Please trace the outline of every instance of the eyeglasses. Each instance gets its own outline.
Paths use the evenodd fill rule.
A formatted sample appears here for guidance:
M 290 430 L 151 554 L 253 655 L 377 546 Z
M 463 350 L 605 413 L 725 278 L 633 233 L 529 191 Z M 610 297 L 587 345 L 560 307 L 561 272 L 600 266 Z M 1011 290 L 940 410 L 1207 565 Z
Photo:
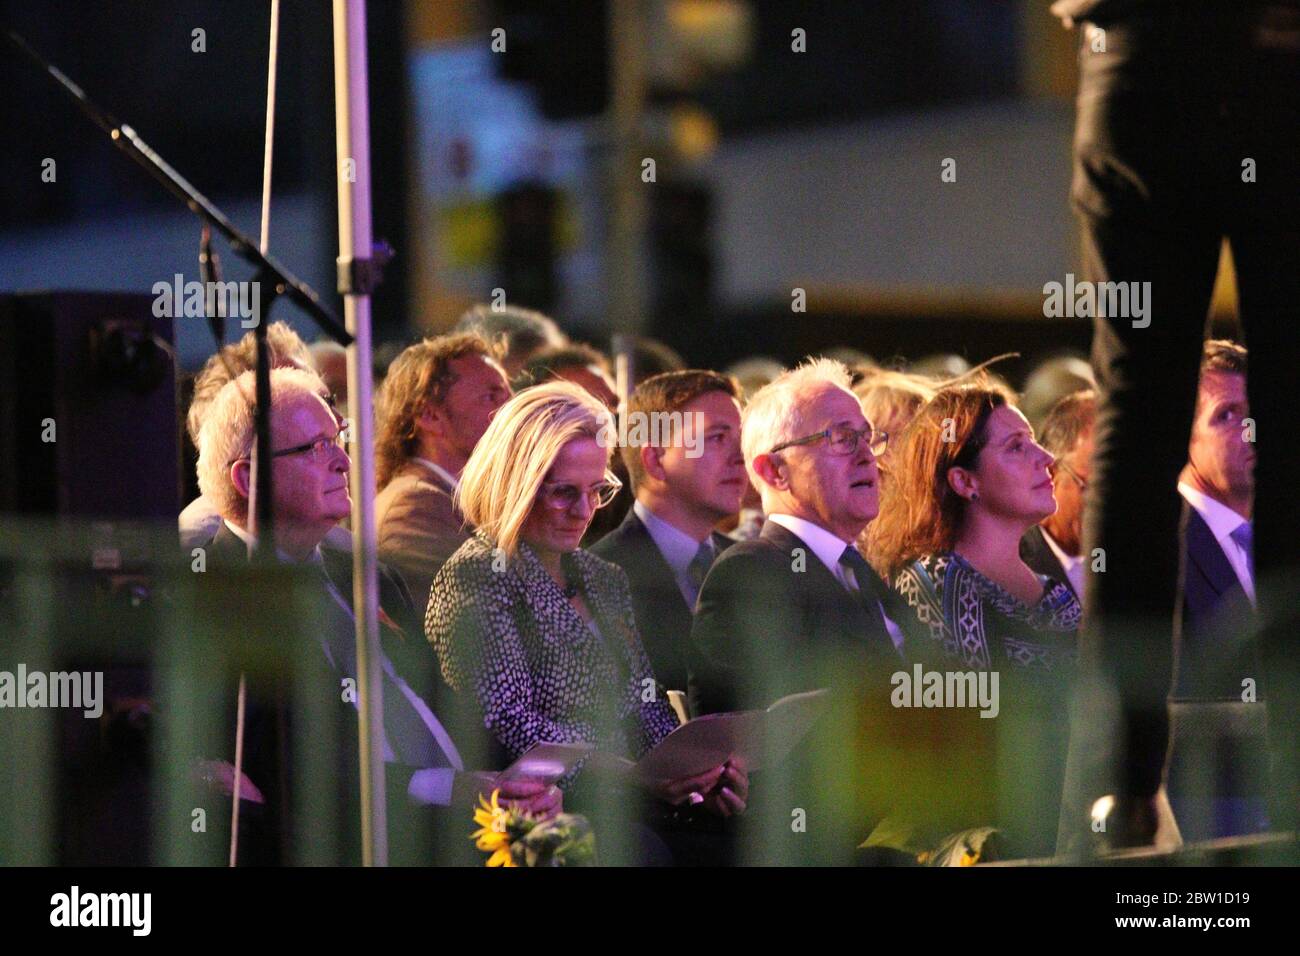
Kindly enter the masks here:
M 271 452 L 271 457 L 276 458 L 302 454 L 310 454 L 312 461 L 318 463 L 327 459 L 333 450 L 343 448 L 350 434 L 351 421 L 345 418 L 338 418 L 339 428 L 336 434 L 332 437 L 322 437 L 304 444 Z M 250 456 L 246 455 L 230 461 L 231 465 L 242 460 L 248 460 Z
M 540 499 L 547 507 L 557 511 L 566 511 L 575 506 L 584 495 L 584 490 L 568 483 L 543 482 L 539 494 Z M 616 479 L 604 481 L 585 490 L 586 501 L 596 511 L 610 504 L 622 488 L 622 483 Z
M 885 432 L 875 431 L 869 426 L 862 429 L 856 429 L 846 426 L 836 426 L 814 434 L 778 445 L 770 450 L 771 455 L 789 447 L 808 444 L 824 439 L 828 441 L 828 448 L 832 454 L 842 456 L 852 455 L 857 449 L 861 439 L 865 438 L 874 457 L 880 457 L 885 452 L 889 438 Z
M 1054 463 L 1053 467 L 1066 473 L 1074 482 L 1081 492 L 1088 488 L 1089 481 L 1079 475 L 1069 466 L 1058 460 Z

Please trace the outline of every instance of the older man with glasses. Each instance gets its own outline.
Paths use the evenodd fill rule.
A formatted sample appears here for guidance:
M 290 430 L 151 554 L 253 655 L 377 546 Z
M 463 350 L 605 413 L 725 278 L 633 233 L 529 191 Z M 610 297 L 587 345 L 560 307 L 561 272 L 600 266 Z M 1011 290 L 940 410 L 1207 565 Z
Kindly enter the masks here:
M 322 691 L 352 707 L 357 699 L 340 692 L 339 678 L 356 680 L 355 622 L 352 606 L 352 555 L 322 545 L 328 532 L 350 514 L 348 426 L 321 397 L 321 380 L 313 373 L 291 368 L 271 371 L 271 419 L 274 541 L 281 561 L 315 565 L 324 591 L 319 642 L 322 653 Z M 437 665 L 426 646 L 411 638 L 418 634 L 409 593 L 400 577 L 380 566 L 381 659 L 384 714 L 384 758 L 395 799 L 406 793 L 408 807 L 457 804 L 467 810 L 491 780 L 466 771 L 458 749 L 428 703 L 431 698 L 424 678 Z M 213 402 L 200 431 L 198 472 L 201 490 L 217 507 L 223 525 L 206 548 L 209 563 L 244 561 L 254 537 L 249 521 L 253 442 L 253 373 L 248 371 L 226 385 Z M 526 779 L 505 784 L 503 794 L 535 812 L 551 814 L 561 806 L 558 790 Z M 265 741 L 255 736 L 250 744 L 255 783 L 264 786 L 273 766 L 255 759 Z
M 751 479 L 760 492 L 767 519 L 759 538 L 734 545 L 716 560 L 701 589 L 688 653 L 692 710 L 699 713 L 766 707 L 785 695 L 828 687 L 832 712 L 786 772 L 768 773 L 759 842 L 777 862 L 851 863 L 855 848 L 870 830 L 873 783 L 867 779 L 857 732 L 865 711 L 887 699 L 888 675 L 901 667 L 900 634 L 883 612 L 884 586 L 854 545 L 879 507 L 876 455 L 884 451 L 886 436 L 873 430 L 850 387 L 850 375 L 841 363 L 819 358 L 786 373 L 755 394 L 744 412 L 741 447 Z

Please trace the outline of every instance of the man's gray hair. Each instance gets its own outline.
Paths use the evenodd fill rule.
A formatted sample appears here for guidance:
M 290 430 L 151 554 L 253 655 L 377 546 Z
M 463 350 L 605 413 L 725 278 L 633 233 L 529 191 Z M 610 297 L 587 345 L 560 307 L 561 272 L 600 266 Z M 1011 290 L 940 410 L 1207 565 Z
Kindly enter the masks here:
M 753 469 L 754 458 L 783 443 L 803 437 L 806 426 L 804 411 L 812 397 L 828 388 L 840 388 L 857 402 L 851 388 L 851 375 L 846 366 L 837 360 L 823 357 L 807 360 L 795 368 L 785 372 L 755 393 L 745 407 L 742 420 L 742 448 L 746 466 L 755 487 L 761 491 L 764 485 Z
M 205 413 L 199 435 L 197 472 L 200 490 L 222 517 L 240 523 L 247 519 L 247 501 L 234 486 L 230 474 L 231 463 L 251 454 L 254 435 L 255 380 L 253 371 L 247 371 L 226 384 L 213 400 Z M 315 373 L 293 368 L 274 368 L 270 372 L 272 409 L 283 408 L 305 396 L 324 401 L 329 392 L 322 379 Z M 277 430 L 274 413 L 272 419 L 272 438 Z
M 1090 389 L 1082 389 L 1062 397 L 1049 411 L 1043 420 L 1038 438 L 1042 447 L 1058 459 L 1072 452 L 1086 432 L 1092 428 L 1095 423 L 1098 393 Z

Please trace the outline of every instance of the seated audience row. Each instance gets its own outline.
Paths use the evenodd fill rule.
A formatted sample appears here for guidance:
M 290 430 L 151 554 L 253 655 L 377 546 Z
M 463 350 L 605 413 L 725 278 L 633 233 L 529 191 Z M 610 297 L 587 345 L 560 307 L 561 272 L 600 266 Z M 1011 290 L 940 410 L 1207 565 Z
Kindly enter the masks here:
M 567 342 L 545 315 L 481 311 L 463 319 L 465 330 L 412 344 L 393 361 L 377 398 L 377 532 L 385 619 L 428 638 L 420 654 L 385 632 L 385 758 L 404 769 L 411 805 L 467 805 L 488 779 L 468 772 L 440 716 L 451 701 L 473 717 L 454 732 L 481 736 L 496 770 L 541 742 L 583 742 L 636 761 L 689 717 L 767 707 L 789 695 L 826 690 L 817 725 L 781 764 L 750 769 L 737 754 L 679 779 L 613 783 L 603 762 L 581 765 L 553 787 L 529 778 L 506 784 L 504 798 L 541 814 L 566 806 L 598 814 L 601 794 L 616 785 L 641 823 L 636 851 L 642 861 L 844 863 L 922 856 L 954 835 L 997 830 L 1003 853 L 1050 856 L 1056 846 L 1083 599 L 1094 563 L 1081 542 L 1097 397 L 1087 389 L 1068 394 L 1046 411 L 1038 439 L 1010 390 L 980 368 L 948 381 L 823 358 L 761 375 L 745 394 L 736 379 L 654 353 L 671 369 L 642 377 L 620 412 L 607 362 L 594 350 Z M 1177 490 L 1188 503 L 1184 627 L 1174 696 L 1191 701 L 1231 697 L 1257 669 L 1248 630 L 1231 648 L 1222 634 L 1253 605 L 1250 526 L 1253 443 L 1243 442 L 1245 350 L 1231 343 L 1208 342 L 1188 464 Z M 286 560 L 315 563 L 336 618 L 319 644 L 335 675 L 353 673 L 350 560 L 327 541 L 351 512 L 341 421 L 300 351 L 277 336 L 273 371 L 276 544 Z M 203 496 L 182 518 L 183 534 L 206 532 L 215 554 L 236 559 L 246 551 L 252 380 L 242 342 L 208 363 L 191 409 Z M 1260 769 L 1235 751 L 1234 782 L 1212 799 L 1194 786 L 1180 754 L 1197 742 L 1176 732 L 1170 791 L 1203 836 L 1245 831 L 1267 822 L 1253 804 Z M 968 679 L 981 699 L 928 711 L 898 688 L 927 671 Z

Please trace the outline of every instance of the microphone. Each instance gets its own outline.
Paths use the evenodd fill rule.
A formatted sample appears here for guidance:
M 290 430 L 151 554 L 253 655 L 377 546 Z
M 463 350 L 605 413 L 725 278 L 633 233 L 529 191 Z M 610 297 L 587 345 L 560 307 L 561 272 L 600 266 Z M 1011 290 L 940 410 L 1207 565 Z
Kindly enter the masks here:
M 210 225 L 205 220 L 201 229 L 199 260 L 200 280 L 204 289 L 205 311 L 218 348 L 225 342 L 225 296 L 214 294 L 214 284 L 221 282 L 221 266 L 219 256 L 212 250 Z

